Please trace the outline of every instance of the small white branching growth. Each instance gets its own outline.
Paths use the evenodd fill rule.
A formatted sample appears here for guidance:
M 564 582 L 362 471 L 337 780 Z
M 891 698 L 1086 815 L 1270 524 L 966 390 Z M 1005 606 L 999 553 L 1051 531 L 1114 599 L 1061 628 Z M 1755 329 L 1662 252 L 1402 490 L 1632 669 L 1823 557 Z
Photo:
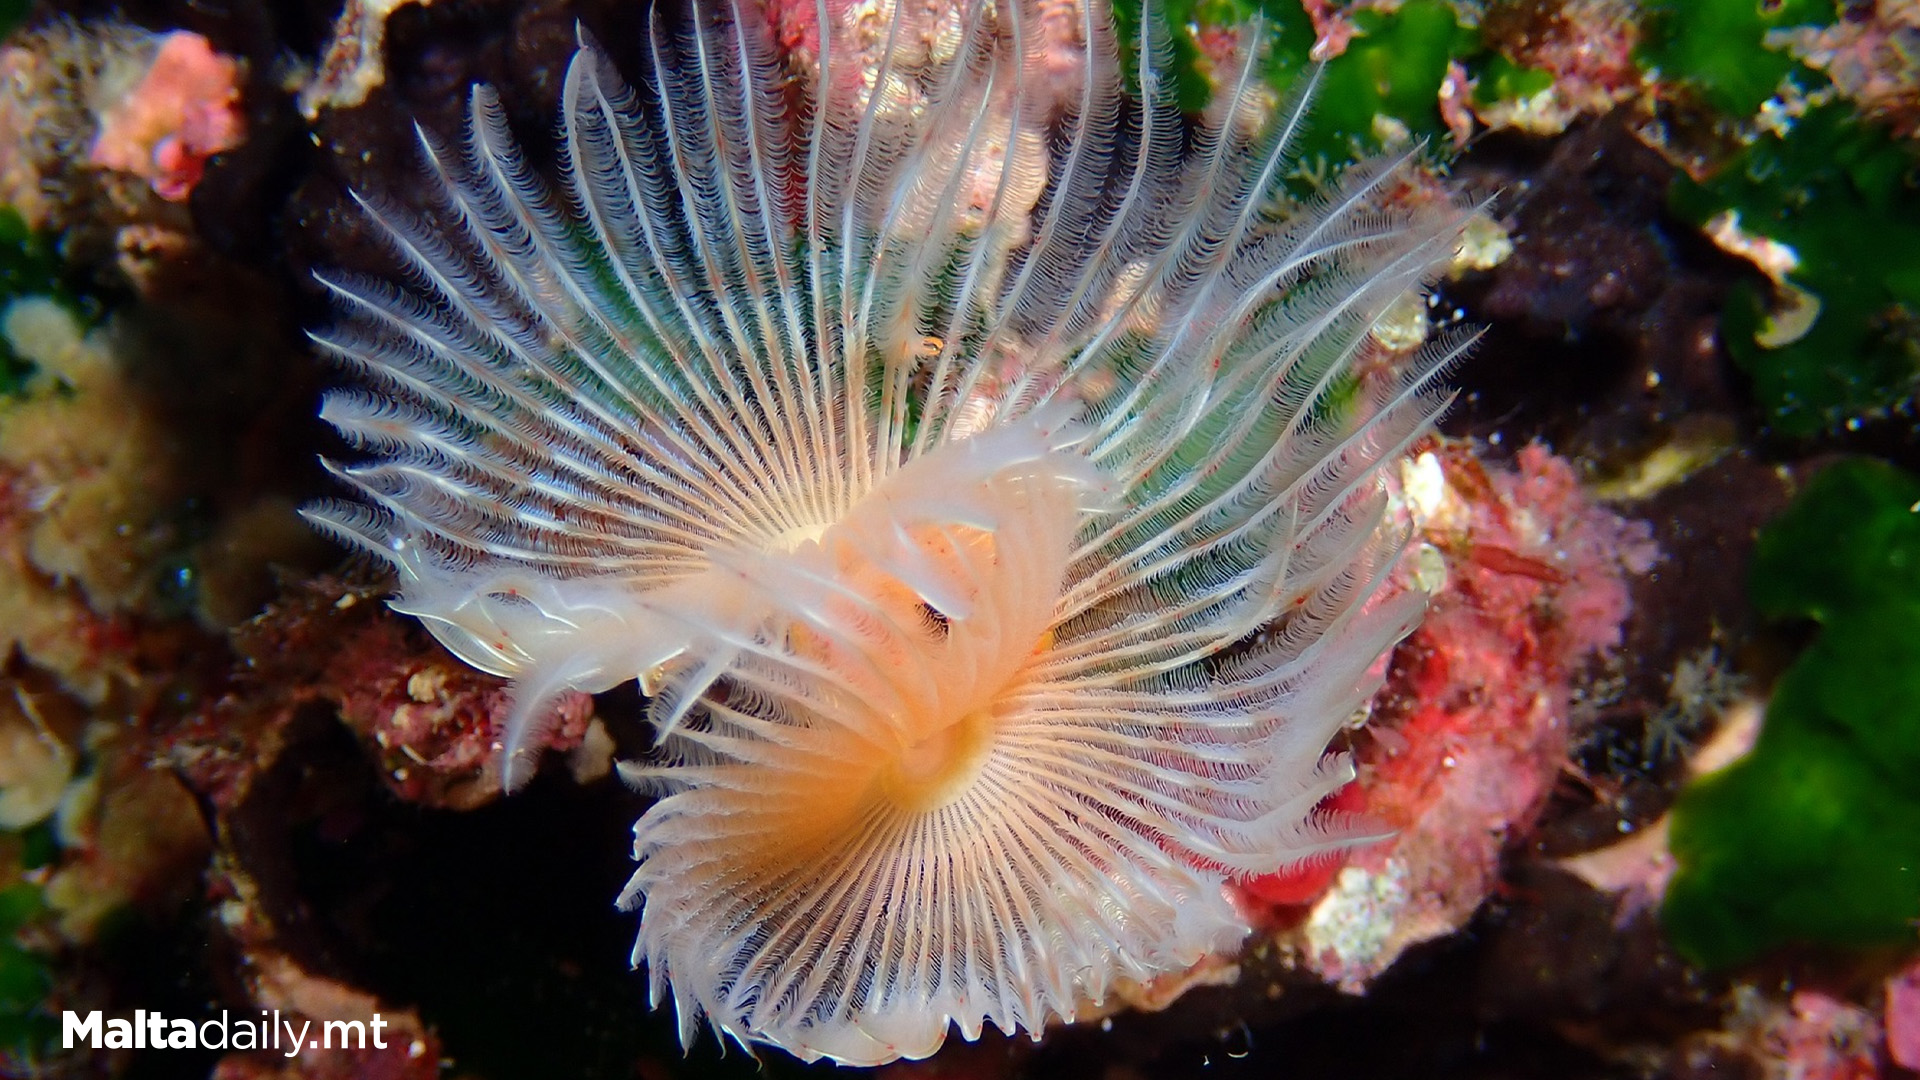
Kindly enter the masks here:
M 826 25 L 814 64 L 776 56 L 766 12 L 745 0 L 733 11 L 697 10 L 685 33 L 655 27 L 638 93 L 584 44 L 564 83 L 562 176 L 537 176 L 510 140 L 494 93 L 476 89 L 464 147 L 422 138 L 443 206 L 429 222 L 370 206 L 413 272 L 410 288 L 337 280 L 341 322 L 319 339 L 357 375 L 322 411 L 371 458 L 334 469 L 362 498 L 310 508 L 314 522 L 392 563 L 406 610 L 471 664 L 515 681 L 503 772 L 509 788 L 526 780 L 552 695 L 641 681 L 661 752 L 624 773 L 660 796 L 635 827 L 638 866 L 622 902 L 643 909 L 635 955 L 692 1040 L 703 1018 L 728 1036 L 861 1065 L 932 1053 L 950 1030 L 1039 1029 L 1126 978 L 1146 979 L 1234 945 L 1246 931 L 1222 885 L 1358 839 L 1313 808 L 1352 774 L 1328 742 L 1372 687 L 1369 668 L 1421 615 L 1422 597 L 1374 595 L 1399 541 L 1384 529 L 1378 471 L 1427 425 L 1443 401 L 1433 382 L 1462 339 L 1387 365 L 1370 333 L 1379 315 L 1451 254 L 1461 216 L 1455 208 L 1385 210 L 1398 163 L 1357 166 L 1325 201 L 1284 217 L 1273 202 L 1312 91 L 1276 103 L 1244 56 L 1198 125 L 1180 115 L 1161 67 L 1168 47 L 1149 17 L 1130 99 L 1107 18 L 1090 5 L 1069 26 L 1035 0 L 897 6 L 878 34 Z

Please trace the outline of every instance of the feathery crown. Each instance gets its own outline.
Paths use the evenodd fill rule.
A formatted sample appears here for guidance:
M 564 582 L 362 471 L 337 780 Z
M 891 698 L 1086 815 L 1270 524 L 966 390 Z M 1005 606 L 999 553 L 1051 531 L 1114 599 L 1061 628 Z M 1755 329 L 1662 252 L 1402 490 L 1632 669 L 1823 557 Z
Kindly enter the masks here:
M 822 0 L 811 67 L 777 54 L 768 11 L 744 0 L 673 33 L 656 21 L 638 93 L 585 41 L 564 82 L 562 175 L 552 184 L 525 164 L 489 88 L 474 90 L 467 141 L 457 152 L 423 135 L 445 230 L 369 205 L 413 273 L 412 287 L 333 281 L 344 318 L 319 338 L 360 384 L 328 395 L 322 415 L 372 456 L 334 469 L 362 498 L 310 507 L 313 522 L 391 562 L 401 578 L 396 602 L 472 665 L 515 680 L 502 772 L 510 788 L 531 772 L 533 735 L 553 694 L 641 681 L 661 748 L 622 773 L 661 796 L 635 826 L 638 866 L 622 902 L 644 909 L 633 959 L 648 966 L 656 1005 L 671 993 L 689 1042 L 703 1017 L 725 1034 L 859 1065 L 930 1054 L 955 1026 L 1038 1030 L 1114 984 L 1185 967 L 1246 933 L 1222 886 L 1357 839 L 1313 808 L 1352 773 L 1327 744 L 1372 688 L 1369 668 L 1420 617 L 1422 597 L 1374 595 L 1396 550 L 1376 475 L 1438 412 L 1437 372 L 1466 343 L 1445 339 L 1398 365 L 1368 364 L 1380 315 L 1452 253 L 1457 210 L 1383 211 L 1396 163 L 1355 166 L 1329 198 L 1283 216 L 1274 201 L 1312 90 L 1275 101 L 1246 49 L 1196 124 L 1174 104 L 1157 21 L 1145 18 L 1130 97 L 1112 29 L 1096 6 L 1005 0 L 882 6 L 879 20 L 838 22 Z

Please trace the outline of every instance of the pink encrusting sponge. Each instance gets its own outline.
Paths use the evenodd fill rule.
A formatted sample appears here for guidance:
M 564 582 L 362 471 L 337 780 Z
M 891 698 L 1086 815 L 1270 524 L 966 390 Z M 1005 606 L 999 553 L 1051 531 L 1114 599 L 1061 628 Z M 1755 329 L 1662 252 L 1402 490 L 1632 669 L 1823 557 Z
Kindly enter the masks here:
M 496 96 L 476 89 L 463 150 L 424 139 L 450 233 L 371 204 L 418 283 L 333 282 L 344 317 L 319 340 L 353 370 L 360 387 L 329 394 L 322 415 L 373 456 L 335 469 L 362 497 L 308 509 L 315 523 L 392 563 L 405 610 L 471 664 L 515 681 L 502 775 L 512 788 L 534 769 L 534 734 L 556 693 L 641 683 L 660 750 L 623 774 L 659 796 L 635 827 L 638 867 L 621 901 L 643 911 L 635 956 L 692 1041 L 702 1019 L 733 1038 L 862 1066 L 933 1053 L 952 1028 L 1038 1031 L 1127 979 L 1143 980 L 1236 945 L 1247 928 L 1222 886 L 1362 838 L 1314 810 L 1352 771 L 1327 744 L 1372 689 L 1377 658 L 1420 619 L 1422 596 L 1375 594 L 1397 551 L 1376 473 L 1424 429 L 1444 401 L 1433 382 L 1463 338 L 1388 363 L 1373 326 L 1452 254 L 1462 214 L 1453 205 L 1387 211 L 1394 166 L 1359 166 L 1324 200 L 1283 215 L 1274 203 L 1311 91 L 1278 101 L 1242 54 L 1197 124 L 1178 111 L 1153 17 L 1127 74 L 1105 14 L 1024 0 L 885 6 L 880 21 L 818 8 L 817 53 L 780 55 L 769 12 L 746 0 L 728 11 L 696 10 L 684 33 L 655 26 L 637 94 L 585 43 L 565 79 L 560 180 L 538 176 L 509 138 Z

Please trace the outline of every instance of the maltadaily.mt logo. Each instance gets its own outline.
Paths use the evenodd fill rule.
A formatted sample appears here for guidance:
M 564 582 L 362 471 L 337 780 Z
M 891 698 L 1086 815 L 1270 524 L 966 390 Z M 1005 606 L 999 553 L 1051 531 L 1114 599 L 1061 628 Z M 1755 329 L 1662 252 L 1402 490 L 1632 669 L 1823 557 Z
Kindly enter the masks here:
M 283 1018 L 278 1010 L 260 1013 L 258 1020 L 245 1016 L 235 1019 L 224 1009 L 219 1018 L 195 1021 L 137 1009 L 132 1018 L 106 1018 L 98 1009 L 83 1015 L 69 1010 L 62 1013 L 63 1048 L 86 1046 L 95 1049 L 193 1049 L 276 1050 L 291 1058 L 304 1049 L 386 1049 L 383 1030 L 388 1024 L 375 1012 L 368 1021 L 327 1020 L 319 1023 L 302 1018 L 299 1023 Z

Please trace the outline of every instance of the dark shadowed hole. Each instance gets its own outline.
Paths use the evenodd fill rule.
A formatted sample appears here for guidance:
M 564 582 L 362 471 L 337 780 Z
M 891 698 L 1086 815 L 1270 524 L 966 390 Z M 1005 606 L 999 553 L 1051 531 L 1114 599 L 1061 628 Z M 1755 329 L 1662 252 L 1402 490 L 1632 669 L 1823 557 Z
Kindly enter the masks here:
M 314 970 L 332 971 L 397 1006 L 414 1004 L 441 1038 L 458 1074 L 499 1080 L 655 1076 L 780 1076 L 804 1071 L 796 1064 L 767 1053 L 767 1070 L 734 1048 L 723 1055 L 706 1034 L 689 1057 L 680 1053 L 671 1008 L 655 1012 L 646 1005 L 646 975 L 628 968 L 638 915 L 617 911 L 613 903 L 630 872 L 631 825 L 645 803 L 611 778 L 579 787 L 560 769 L 547 770 L 519 794 L 468 812 L 421 809 L 388 795 L 352 736 L 333 723 L 315 730 L 287 757 L 300 759 L 297 778 L 283 793 L 294 892 L 305 917 L 297 950 Z

